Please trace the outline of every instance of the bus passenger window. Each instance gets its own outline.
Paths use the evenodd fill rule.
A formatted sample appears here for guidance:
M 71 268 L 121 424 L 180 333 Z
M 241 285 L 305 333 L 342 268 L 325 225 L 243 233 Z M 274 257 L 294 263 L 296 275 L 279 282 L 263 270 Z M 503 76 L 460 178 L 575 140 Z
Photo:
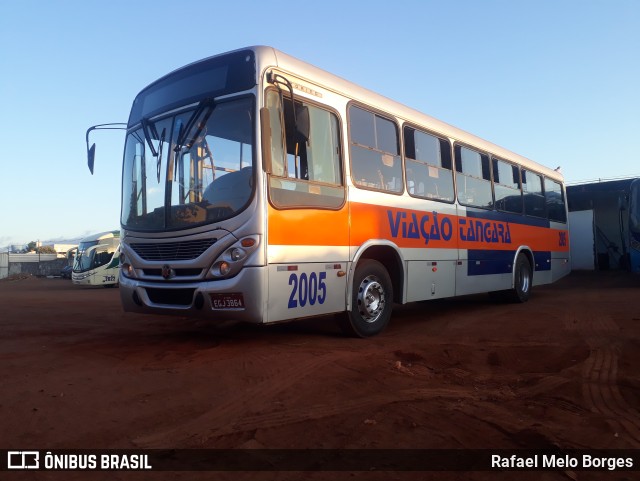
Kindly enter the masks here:
M 524 197 L 525 213 L 528 215 L 542 218 L 546 217 L 546 203 L 541 176 L 532 172 L 522 169 L 522 178 Z
M 401 193 L 403 189 L 402 169 L 399 151 L 398 133 L 395 122 L 355 106 L 351 106 L 349 110 L 349 118 L 351 153 L 351 173 L 354 184 L 359 187 L 380 190 L 393 193 Z
M 488 156 L 468 148 L 457 145 L 455 148 L 456 176 L 456 182 L 458 193 L 458 199 L 461 204 L 489 209 L 493 208 L 493 199 L 489 158 Z
M 404 127 L 406 170 L 405 175 L 409 194 L 415 197 L 452 202 L 454 198 L 453 177 L 451 166 L 451 153 L 449 141 L 414 129 L 410 127 Z
M 493 157 L 493 177 L 494 183 L 495 205 L 496 209 L 500 211 L 522 214 L 523 210 L 523 205 L 520 176 L 520 170 L 517 166 Z
M 266 103 L 269 111 L 272 151 L 272 171 L 269 183 L 269 192 L 272 203 L 278 208 L 307 207 L 339 208 L 344 202 L 345 197 L 342 176 L 339 124 L 337 116 L 330 111 L 295 100 L 295 110 L 308 109 L 310 126 L 309 139 L 300 138 L 297 133 L 294 117 L 294 106 L 290 98 L 284 97 L 281 104 L 279 92 L 269 90 Z
M 561 184 L 545 177 L 544 182 L 544 187 L 547 211 L 548 213 L 548 218 L 553 221 L 565 223 L 566 221 L 566 207 L 562 188 Z

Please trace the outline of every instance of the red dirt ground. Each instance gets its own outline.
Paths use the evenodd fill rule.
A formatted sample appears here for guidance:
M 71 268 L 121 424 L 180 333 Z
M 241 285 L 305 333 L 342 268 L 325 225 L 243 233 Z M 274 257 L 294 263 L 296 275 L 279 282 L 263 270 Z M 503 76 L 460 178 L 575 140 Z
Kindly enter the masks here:
M 342 337 L 332 317 L 269 327 L 240 325 L 217 327 L 207 321 L 122 313 L 117 289 L 81 289 L 62 279 L 0 280 L 0 449 L 220 448 L 546 448 L 550 447 L 640 449 L 640 278 L 620 273 L 574 274 L 553 285 L 534 288 L 530 302 L 520 305 L 495 303 L 484 295 L 396 307 L 390 327 L 380 336 L 364 340 Z M 638 472 L 593 473 L 557 470 L 542 472 L 420 472 L 215 472 L 148 473 L 0 472 L 0 479 L 111 480 L 176 479 L 255 480 L 339 479 L 360 480 L 416 479 L 639 480 Z

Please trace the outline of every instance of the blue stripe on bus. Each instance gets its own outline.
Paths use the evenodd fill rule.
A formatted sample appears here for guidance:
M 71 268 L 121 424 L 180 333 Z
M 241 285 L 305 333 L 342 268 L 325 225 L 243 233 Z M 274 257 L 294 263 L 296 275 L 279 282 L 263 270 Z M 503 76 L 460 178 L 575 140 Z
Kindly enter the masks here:
M 516 250 L 470 250 L 468 252 L 468 276 L 474 276 L 511 273 L 513 269 L 513 264 L 515 257 Z M 548 219 L 510 213 L 471 208 L 467 208 L 466 216 L 470 218 L 524 225 L 549 228 L 551 223 Z M 533 266 L 535 271 L 545 271 L 550 270 L 550 266 L 551 252 L 534 252 L 534 260 L 537 267 Z
M 540 251 L 538 252 L 534 252 L 534 260 L 535 264 L 534 271 L 551 271 L 551 252 Z
M 467 274 L 471 276 L 512 273 L 512 266 L 515 254 L 515 250 L 468 250 L 468 265 Z
M 472 276 L 484 276 L 492 274 L 510 274 L 513 270 L 513 263 L 516 254 L 515 250 L 503 251 L 505 250 L 475 250 L 469 249 L 467 252 L 468 265 L 467 263 L 467 275 Z M 551 271 L 551 252 L 547 251 L 539 251 L 533 253 L 533 259 L 535 263 L 534 271 Z
M 467 275 L 472 276 L 512 273 L 513 265 L 516 250 L 468 250 L 468 262 Z M 534 263 L 535 261 L 534 271 L 549 271 L 551 268 L 551 252 L 547 251 L 534 252 Z

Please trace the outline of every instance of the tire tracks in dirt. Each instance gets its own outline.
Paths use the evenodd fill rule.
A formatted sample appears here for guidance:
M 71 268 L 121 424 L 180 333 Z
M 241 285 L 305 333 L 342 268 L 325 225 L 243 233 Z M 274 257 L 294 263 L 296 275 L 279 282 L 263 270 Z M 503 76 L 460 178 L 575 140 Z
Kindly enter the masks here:
M 611 340 L 617 337 L 619 327 L 608 314 L 582 317 L 579 322 L 564 323 L 572 330 L 581 334 L 590 348 L 590 355 L 584 362 L 582 374 L 583 383 L 582 388 L 583 397 L 589 409 L 604 416 L 607 423 L 615 430 L 617 435 L 624 435 L 631 442 L 634 447 L 640 447 L 640 413 L 626 402 L 618 387 L 618 365 L 620 354 L 620 342 Z
M 313 420 L 317 420 L 351 412 L 366 412 L 366 410 L 397 403 L 428 400 L 437 398 L 456 399 L 475 397 L 469 390 L 462 388 L 456 389 L 436 389 L 424 388 L 410 389 L 388 393 L 379 393 L 349 400 L 336 405 L 318 404 L 308 405 L 303 408 L 289 409 L 285 411 L 275 411 L 245 416 L 234 424 L 222 426 L 214 432 L 212 437 L 216 437 L 259 429 L 267 429 L 275 427 Z M 367 416 L 363 413 L 363 420 Z
M 453 386 L 445 388 L 422 387 L 391 391 L 382 391 L 345 400 L 338 404 L 315 403 L 297 407 L 285 407 L 276 401 L 278 395 L 306 377 L 311 376 L 329 364 L 336 363 L 343 364 L 354 358 L 361 358 L 363 354 L 356 351 L 347 351 L 340 353 L 333 352 L 321 355 L 285 370 L 275 370 L 258 384 L 227 397 L 223 402 L 213 405 L 211 409 L 192 419 L 177 421 L 172 425 L 135 438 L 131 441 L 138 447 L 155 448 L 168 444 L 195 447 L 211 444 L 214 439 L 224 436 L 322 419 L 347 413 L 368 411 L 384 406 L 406 402 L 431 400 L 439 398 L 450 399 L 476 398 L 481 394 L 464 386 Z
M 219 403 L 212 404 L 211 409 L 186 421 L 182 420 L 171 426 L 135 438 L 131 440 L 136 446 L 147 448 L 160 447 L 167 444 L 194 445 L 201 445 L 207 439 L 215 436 L 216 431 L 225 426 L 231 425 L 246 414 L 256 400 L 261 400 L 256 407 L 263 407 L 271 402 L 278 394 L 319 369 L 326 364 L 349 359 L 361 355 L 357 352 L 345 351 L 340 353 L 330 352 L 311 358 L 306 361 L 284 369 L 276 368 L 258 384 L 236 391 Z
M 562 376 L 554 375 L 550 375 L 541 379 L 532 386 L 520 388 L 517 390 L 518 394 L 527 397 L 534 397 L 552 392 L 565 384 L 571 382 L 571 379 Z

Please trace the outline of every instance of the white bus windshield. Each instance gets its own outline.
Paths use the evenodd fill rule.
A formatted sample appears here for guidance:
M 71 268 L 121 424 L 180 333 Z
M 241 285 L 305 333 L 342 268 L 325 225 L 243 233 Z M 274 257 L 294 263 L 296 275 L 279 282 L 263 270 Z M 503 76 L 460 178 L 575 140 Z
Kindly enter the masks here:
M 95 251 L 90 249 L 98 245 L 98 240 L 93 241 L 81 242 L 78 247 L 77 254 L 75 258 L 73 267 L 73 271 L 78 272 L 83 272 L 92 268 L 93 258 L 92 253 Z
M 84 272 L 104 265 L 110 262 L 113 255 L 113 247 L 110 243 L 102 244 L 98 244 L 98 241 L 90 241 L 92 242 L 81 243 L 79 250 L 74 263 L 73 271 L 78 272 Z

